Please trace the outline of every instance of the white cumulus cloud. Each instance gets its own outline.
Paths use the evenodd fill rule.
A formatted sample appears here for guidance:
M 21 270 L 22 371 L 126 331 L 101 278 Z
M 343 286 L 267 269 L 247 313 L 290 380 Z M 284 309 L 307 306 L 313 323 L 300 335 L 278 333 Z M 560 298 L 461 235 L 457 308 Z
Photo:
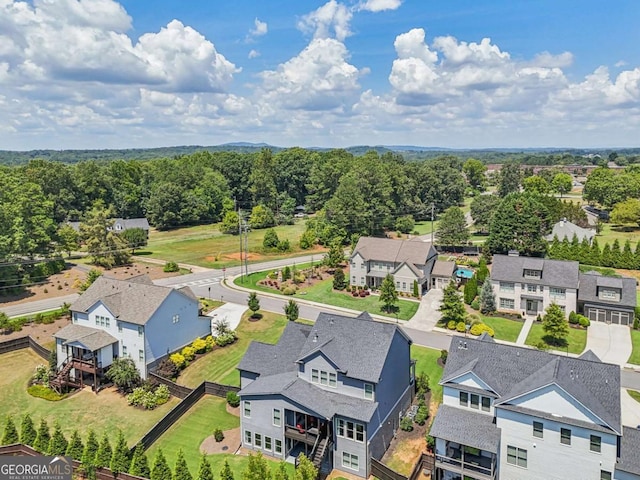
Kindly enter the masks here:
M 266 34 L 268 31 L 268 24 L 265 22 L 260 21 L 258 18 L 255 18 L 254 23 L 254 28 L 250 30 L 250 35 L 254 37 L 262 36 Z
M 399 8 L 402 4 L 402 0 L 366 0 L 359 5 L 359 9 L 362 10 L 374 12 L 377 12 L 389 10 L 395 10 Z
M 314 38 L 335 38 L 340 41 L 344 41 L 347 37 L 351 35 L 350 24 L 353 14 L 351 10 L 345 5 L 340 3 L 335 0 L 329 0 L 328 2 L 314 11 L 302 17 L 298 24 L 298 28 L 304 32 L 312 34 Z

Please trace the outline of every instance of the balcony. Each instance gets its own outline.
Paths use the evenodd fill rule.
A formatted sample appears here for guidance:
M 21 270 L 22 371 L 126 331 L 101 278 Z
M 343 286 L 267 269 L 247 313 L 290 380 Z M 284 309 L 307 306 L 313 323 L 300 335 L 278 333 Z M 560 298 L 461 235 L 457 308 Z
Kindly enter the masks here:
M 496 455 L 488 452 L 484 452 L 473 448 L 462 446 L 453 446 L 448 443 L 445 455 L 436 453 L 435 458 L 435 468 L 458 473 L 465 479 L 466 476 L 484 480 L 494 480 L 496 477 Z M 436 478 L 441 478 L 441 476 L 436 475 Z

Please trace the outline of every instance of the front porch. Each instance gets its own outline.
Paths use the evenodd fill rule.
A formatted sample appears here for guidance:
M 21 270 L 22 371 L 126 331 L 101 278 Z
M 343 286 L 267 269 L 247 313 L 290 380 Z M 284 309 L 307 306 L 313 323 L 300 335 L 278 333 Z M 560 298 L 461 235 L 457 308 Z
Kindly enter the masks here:
M 435 460 L 435 475 L 434 480 L 455 480 L 456 478 L 463 479 L 492 480 L 496 478 L 497 454 L 453 442 L 446 441 L 445 444 L 444 452 L 440 454 L 436 451 Z

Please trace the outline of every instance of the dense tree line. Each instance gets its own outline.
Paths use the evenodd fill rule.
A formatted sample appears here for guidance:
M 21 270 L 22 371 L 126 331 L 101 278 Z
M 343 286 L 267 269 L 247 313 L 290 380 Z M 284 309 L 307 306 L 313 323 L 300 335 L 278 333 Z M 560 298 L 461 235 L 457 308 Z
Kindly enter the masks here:
M 548 256 L 551 258 L 565 260 L 574 260 L 587 265 L 616 268 L 625 269 L 640 269 L 640 240 L 634 247 L 628 239 L 622 246 L 616 238 L 612 244 L 606 243 L 602 248 L 596 238 L 590 245 L 585 238 L 581 243 L 574 234 L 574 238 L 570 241 L 566 238 L 561 241 L 555 238 L 548 248 Z

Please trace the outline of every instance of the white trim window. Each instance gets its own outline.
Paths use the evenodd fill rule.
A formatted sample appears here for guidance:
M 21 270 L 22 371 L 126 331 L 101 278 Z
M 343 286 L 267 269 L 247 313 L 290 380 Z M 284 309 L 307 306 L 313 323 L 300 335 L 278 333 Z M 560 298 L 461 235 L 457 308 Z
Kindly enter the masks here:
M 265 435 L 264 442 L 264 450 L 271 452 L 272 448 L 272 437 L 266 436 Z
M 512 282 L 500 282 L 499 287 L 500 292 L 510 293 L 514 293 L 515 291 L 515 284 Z
M 619 291 L 616 289 L 604 288 L 600 287 L 599 289 L 599 293 L 598 297 L 602 299 L 608 300 L 612 300 L 616 301 L 620 299 Z
M 243 404 L 243 416 L 247 418 L 251 418 L 251 402 L 249 401 L 244 401 Z
M 527 284 L 527 292 L 530 293 L 537 293 L 537 285 L 529 284 Z
M 554 287 L 550 287 L 549 289 L 549 293 L 550 297 L 555 298 L 559 298 L 563 299 L 566 298 L 566 289 L 562 288 Z
M 333 388 L 337 388 L 337 375 L 335 372 L 331 372 L 315 369 L 311 369 L 311 383 L 318 383 L 322 385 L 329 386 Z
M 274 453 L 277 454 L 282 454 L 282 442 L 281 440 L 276 438 L 275 440 L 275 444 Z
M 118 333 L 122 333 L 123 331 L 123 327 L 122 322 L 118 321 L 117 323 Z
M 273 411 L 273 417 L 272 421 L 273 425 L 279 427 L 282 425 L 281 418 L 281 410 L 279 409 L 274 408 Z
M 252 444 L 252 432 L 247 430 L 245 430 L 244 435 L 244 440 L 245 444 L 250 445 Z
M 601 446 L 602 440 L 600 436 L 594 435 L 590 435 L 590 451 L 598 453 L 601 453 Z
M 499 308 L 504 309 L 514 310 L 515 308 L 515 300 L 513 299 L 506 298 L 500 297 L 499 302 Z
M 143 336 L 144 331 L 144 327 L 142 326 L 138 326 L 138 336 L 141 337 Z
M 364 425 L 355 422 L 349 421 L 342 419 L 337 419 L 337 435 L 340 437 L 350 439 L 362 443 L 364 442 Z
M 72 323 L 74 323 L 74 324 L 78 322 L 78 320 L 77 313 L 73 312 L 72 315 Z
M 571 429 L 562 428 L 560 429 L 561 437 L 561 444 L 567 445 L 571 445 L 571 438 L 572 434 Z
M 374 398 L 374 385 L 370 383 L 364 383 L 364 398 L 366 399 L 373 400 Z
M 174 315 L 173 315 L 172 319 L 172 323 L 174 323 L 174 324 L 179 322 L 180 320 L 180 315 L 178 314 Z
M 122 351 L 123 357 L 126 357 L 128 354 L 127 350 L 127 346 L 123 344 L 122 347 Z
M 144 350 L 141 350 L 140 348 L 139 353 L 139 361 L 144 361 Z
M 262 435 L 259 433 L 255 433 L 254 436 L 254 445 L 259 448 L 262 448 Z
M 539 438 L 543 438 L 544 436 L 544 426 L 543 422 L 533 421 L 532 427 L 533 429 L 532 433 L 534 437 Z
M 507 445 L 507 463 L 509 464 L 518 466 L 523 468 L 527 468 L 527 450 L 513 446 Z
M 342 466 L 349 469 L 357 471 L 359 470 L 359 457 L 356 455 L 347 452 L 343 452 L 342 457 Z
M 600 475 L 600 480 L 612 480 L 612 473 L 609 471 L 601 470 Z
M 524 269 L 524 270 L 523 274 L 524 278 L 535 279 L 540 279 L 543 273 L 539 270 L 529 269 Z

